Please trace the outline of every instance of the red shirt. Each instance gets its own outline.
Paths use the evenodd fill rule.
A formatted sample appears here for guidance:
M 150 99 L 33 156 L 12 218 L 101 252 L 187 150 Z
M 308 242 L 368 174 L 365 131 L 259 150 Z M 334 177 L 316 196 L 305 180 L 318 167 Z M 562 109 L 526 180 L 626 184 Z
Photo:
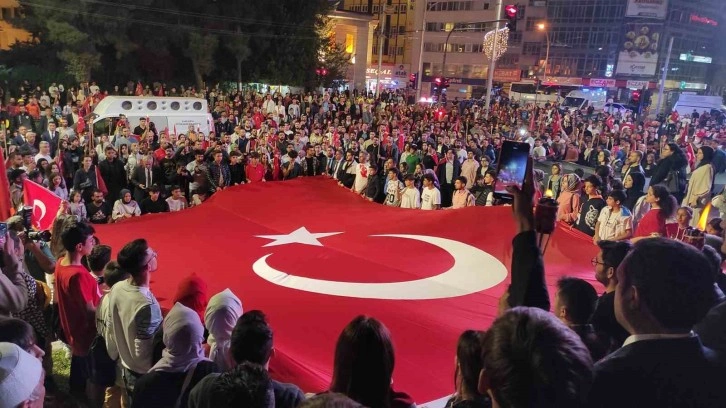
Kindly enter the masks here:
M 649 236 L 653 233 L 658 233 L 663 237 L 667 237 L 667 234 L 665 220 L 660 217 L 660 209 L 650 209 L 638 224 L 634 236 L 637 237 L 645 237 Z
M 255 166 L 251 165 L 253 164 L 248 164 L 245 169 L 245 173 L 247 178 L 252 182 L 258 182 L 262 181 L 265 173 L 265 168 L 260 162 Z
M 96 334 L 95 316 L 88 312 L 87 303 L 97 307 L 100 301 L 101 295 L 97 282 L 84 266 L 74 265 L 63 266 L 61 258 L 56 264 L 55 271 L 55 297 L 58 304 L 61 327 L 72 350 L 72 354 L 76 356 L 83 356 L 87 355 L 91 344 Z

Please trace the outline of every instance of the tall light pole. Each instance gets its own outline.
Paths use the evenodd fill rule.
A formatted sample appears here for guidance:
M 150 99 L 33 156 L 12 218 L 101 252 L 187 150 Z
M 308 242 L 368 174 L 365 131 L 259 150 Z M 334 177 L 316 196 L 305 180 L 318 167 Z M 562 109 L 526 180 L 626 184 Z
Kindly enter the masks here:
M 385 19 L 383 15 L 383 3 L 379 7 L 378 42 L 379 47 L 378 54 L 378 63 L 376 77 L 376 89 L 375 96 L 378 97 L 380 93 L 380 74 L 382 70 L 383 41 L 384 32 L 385 26 Z
M 544 32 L 546 37 L 546 54 L 544 63 L 543 78 L 546 82 L 547 75 L 547 71 L 548 63 L 550 48 L 550 35 L 545 24 L 544 23 L 540 23 L 537 25 L 537 29 Z
M 658 116 L 663 105 L 663 101 L 665 85 L 667 78 L 674 39 L 673 35 L 671 35 L 669 42 L 667 54 L 663 69 L 662 78 L 659 87 L 658 101 L 657 102 L 655 115 Z
M 458 29 L 459 24 L 455 23 L 452 28 L 448 33 L 445 41 L 444 48 L 442 64 L 442 77 L 446 77 L 446 63 L 448 47 L 451 34 Z
M 488 70 L 487 87 L 487 97 L 485 103 L 485 116 L 488 120 L 489 116 L 493 84 L 493 79 L 497 53 L 497 49 L 496 51 L 498 41 L 496 36 L 499 35 L 499 20 L 502 15 L 502 0 L 497 0 L 496 15 L 497 20 L 494 27 L 494 41 L 493 48 Z
M 426 28 L 426 18 L 429 8 L 434 7 L 438 2 L 427 3 L 426 1 L 422 1 L 424 7 L 421 26 L 420 35 L 420 45 L 417 77 L 416 102 L 420 101 L 421 95 L 423 76 L 423 64 L 424 42 L 424 36 Z

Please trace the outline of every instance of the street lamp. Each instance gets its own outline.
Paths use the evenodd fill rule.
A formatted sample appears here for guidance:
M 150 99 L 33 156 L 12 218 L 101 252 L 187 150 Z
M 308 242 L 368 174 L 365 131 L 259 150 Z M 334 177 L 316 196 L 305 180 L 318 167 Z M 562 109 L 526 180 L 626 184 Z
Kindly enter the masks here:
M 428 3 L 424 1 L 424 8 L 423 12 L 421 28 L 419 57 L 418 70 L 418 80 L 416 92 L 416 101 L 420 101 L 423 79 L 423 64 L 424 42 L 424 36 L 426 28 L 426 16 L 428 11 L 440 2 L 434 2 Z
M 545 33 L 546 39 L 546 55 L 544 64 L 543 79 L 546 80 L 548 62 L 550 49 L 550 36 L 546 26 L 544 23 L 538 23 L 537 26 L 538 31 L 541 31 Z

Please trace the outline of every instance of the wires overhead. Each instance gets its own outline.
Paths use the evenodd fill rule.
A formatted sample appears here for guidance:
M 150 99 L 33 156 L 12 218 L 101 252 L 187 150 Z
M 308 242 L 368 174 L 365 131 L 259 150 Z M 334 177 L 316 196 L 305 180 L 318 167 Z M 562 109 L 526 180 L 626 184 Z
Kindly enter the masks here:
M 252 19 L 217 15 L 193 12 L 139 5 L 118 3 L 114 2 L 99 0 L 79 0 L 83 3 L 111 6 L 115 8 L 121 8 L 133 11 L 137 10 L 153 12 L 174 16 L 191 17 L 217 21 L 237 23 L 241 23 L 249 25 L 257 25 L 278 27 L 301 28 L 310 28 L 315 29 L 316 27 L 312 25 L 305 25 L 286 23 L 280 23 L 272 21 L 264 21 Z
M 111 21 L 116 21 L 133 25 L 140 25 L 153 26 L 171 29 L 193 31 L 232 37 L 246 37 L 280 39 L 289 39 L 292 34 L 296 40 L 318 40 L 316 36 L 300 36 L 295 34 L 295 29 L 304 28 L 305 26 L 259 21 L 253 23 L 248 20 L 196 13 L 178 12 L 142 6 L 114 3 L 97 0 L 82 0 L 91 3 L 100 3 L 116 7 L 123 7 L 131 11 L 135 9 L 148 11 L 163 12 L 170 15 L 189 17 L 215 19 L 232 23 L 243 23 L 247 25 L 258 24 L 291 29 L 289 33 L 279 34 L 264 32 L 246 32 L 209 27 L 177 23 L 170 23 L 156 20 L 124 17 L 123 16 L 80 10 L 33 2 L 34 1 L 19 0 L 20 5 L 63 13 L 79 15 Z

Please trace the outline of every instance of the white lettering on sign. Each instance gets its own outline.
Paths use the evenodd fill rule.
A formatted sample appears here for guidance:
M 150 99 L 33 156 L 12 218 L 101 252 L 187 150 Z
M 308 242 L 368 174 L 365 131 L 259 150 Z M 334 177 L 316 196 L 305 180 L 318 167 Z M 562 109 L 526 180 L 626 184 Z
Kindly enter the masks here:
M 590 86 L 603 87 L 615 87 L 616 83 L 616 80 L 612 79 L 607 79 L 591 78 L 590 81 Z
M 374 75 L 378 75 L 378 71 L 377 68 L 367 68 L 366 70 L 366 74 Z M 381 71 L 381 75 L 391 75 L 393 74 L 393 70 L 391 69 L 382 69 Z
M 649 86 L 649 82 L 647 81 L 628 80 L 625 87 L 630 88 L 637 89 L 641 89 L 645 87 L 647 88 Z

